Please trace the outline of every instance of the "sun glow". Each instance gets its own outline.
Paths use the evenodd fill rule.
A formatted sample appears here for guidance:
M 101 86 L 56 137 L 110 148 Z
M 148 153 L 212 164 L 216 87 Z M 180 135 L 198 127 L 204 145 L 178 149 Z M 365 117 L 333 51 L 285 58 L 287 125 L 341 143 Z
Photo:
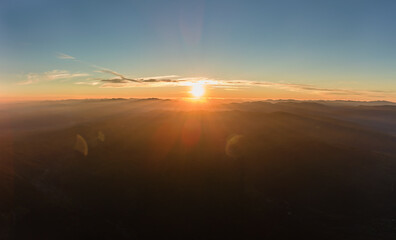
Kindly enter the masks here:
M 190 92 L 195 98 L 199 98 L 203 96 L 205 93 L 205 89 L 203 84 L 195 84 L 191 86 L 191 90 Z

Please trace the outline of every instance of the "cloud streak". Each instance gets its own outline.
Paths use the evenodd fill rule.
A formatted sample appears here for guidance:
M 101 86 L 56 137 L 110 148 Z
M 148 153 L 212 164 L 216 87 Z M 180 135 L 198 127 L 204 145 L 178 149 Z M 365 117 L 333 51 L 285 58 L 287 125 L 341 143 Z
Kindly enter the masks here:
M 53 70 L 48 72 L 40 73 L 31 73 L 27 74 L 27 80 L 17 83 L 20 85 L 27 85 L 45 81 L 50 81 L 62 79 L 68 79 L 73 78 L 84 77 L 89 76 L 89 74 L 83 73 L 71 73 L 65 70 Z
M 100 81 L 88 81 L 86 82 L 82 81 L 80 82 L 76 82 L 73 84 L 82 85 L 86 85 L 95 86 L 101 84 Z
M 95 71 L 95 72 L 114 76 L 109 78 L 98 78 L 93 81 L 83 81 L 77 82 L 74 84 L 83 85 L 99 86 L 101 88 L 124 88 L 147 87 L 176 86 L 190 86 L 194 84 L 201 84 L 210 86 L 216 88 L 221 88 L 227 90 L 234 90 L 251 88 L 256 87 L 272 88 L 295 92 L 303 92 L 311 94 L 324 95 L 357 96 L 384 97 L 395 94 L 393 91 L 369 90 L 354 90 L 338 88 L 325 88 L 307 84 L 283 83 L 278 82 L 239 80 L 230 80 L 212 79 L 201 77 L 181 77 L 177 75 L 172 75 L 149 77 L 132 78 L 118 72 L 92 64 L 81 61 L 79 59 L 63 53 L 59 53 L 57 58 L 64 59 L 71 59 L 78 62 L 86 64 L 98 70 Z M 70 77 L 77 77 L 73 75 Z
M 98 85 L 102 88 L 124 88 L 147 87 L 174 86 L 190 86 L 194 84 L 201 84 L 210 86 L 216 88 L 221 88 L 227 90 L 234 90 L 258 87 L 271 88 L 295 92 L 302 92 L 319 95 L 360 96 L 371 96 L 381 94 L 387 95 L 388 94 L 395 94 L 391 91 L 369 90 L 364 91 L 362 90 L 353 90 L 338 88 L 324 88 L 313 85 L 305 84 L 285 83 L 262 81 L 236 80 L 225 80 L 213 79 L 198 77 L 179 77 L 175 75 L 144 78 L 128 78 L 121 74 L 111 71 L 104 71 L 114 75 L 117 77 L 106 79 L 99 79 Z
M 297 92 L 307 92 L 317 94 L 345 95 L 354 95 L 356 96 L 361 95 L 376 94 L 380 93 L 385 94 L 394 94 L 393 91 L 369 90 L 354 90 L 338 88 L 324 88 L 313 85 L 305 84 L 283 83 L 276 82 L 258 81 L 234 81 L 225 81 L 223 86 L 257 86 L 274 88 Z
M 170 75 L 150 77 L 138 78 L 133 78 L 125 77 L 124 75 L 109 69 L 104 69 L 100 70 L 95 72 L 97 72 L 109 74 L 116 76 L 112 78 L 102 79 L 98 79 L 104 84 L 100 87 L 110 88 L 129 87 L 147 86 L 149 84 L 154 85 L 152 84 L 165 83 L 178 83 L 183 81 L 185 80 L 177 79 L 178 75 Z
M 179 79 L 177 80 L 173 79 L 179 76 L 175 75 L 170 75 L 150 77 L 140 78 L 131 78 L 127 77 L 123 74 L 117 72 L 113 70 L 101 67 L 94 64 L 88 63 L 80 60 L 72 56 L 68 55 L 64 53 L 58 53 L 57 57 L 60 59 L 70 59 L 75 61 L 89 66 L 93 68 L 98 69 L 94 72 L 108 74 L 116 76 L 112 78 L 107 78 L 97 79 L 103 83 L 101 87 L 128 87 L 139 86 L 132 83 L 138 83 L 141 85 L 148 83 L 154 84 L 157 83 L 176 83 L 184 80 Z M 98 85 L 98 83 L 93 84 L 89 81 L 87 82 L 80 82 L 74 83 L 81 85 L 83 84 L 88 85 Z
M 74 60 L 77 59 L 72 56 L 62 53 L 58 53 L 57 56 L 57 58 L 62 59 L 69 59 Z

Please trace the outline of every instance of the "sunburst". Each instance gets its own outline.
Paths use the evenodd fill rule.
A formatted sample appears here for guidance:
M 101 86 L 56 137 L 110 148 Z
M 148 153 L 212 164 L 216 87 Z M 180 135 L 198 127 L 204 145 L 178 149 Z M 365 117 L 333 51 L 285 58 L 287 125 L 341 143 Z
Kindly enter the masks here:
M 205 88 L 203 84 L 195 84 L 191 86 L 191 90 L 190 93 L 196 98 L 201 98 L 205 93 Z

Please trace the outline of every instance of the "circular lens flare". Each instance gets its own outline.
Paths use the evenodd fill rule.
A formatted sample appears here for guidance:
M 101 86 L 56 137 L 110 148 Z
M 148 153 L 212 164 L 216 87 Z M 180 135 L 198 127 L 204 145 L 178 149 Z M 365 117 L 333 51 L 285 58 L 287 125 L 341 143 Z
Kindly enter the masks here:
M 192 85 L 190 93 L 196 98 L 199 98 L 203 96 L 205 92 L 205 88 L 204 88 L 203 84 L 196 84 Z

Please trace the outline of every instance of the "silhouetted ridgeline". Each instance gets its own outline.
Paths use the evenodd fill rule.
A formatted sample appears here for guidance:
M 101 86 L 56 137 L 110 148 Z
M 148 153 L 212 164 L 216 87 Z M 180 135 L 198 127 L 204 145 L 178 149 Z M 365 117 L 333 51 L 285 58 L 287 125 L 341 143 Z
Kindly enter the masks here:
M 272 101 L 223 104 L 198 104 L 156 99 L 113 99 L 109 100 L 81 100 L 11 104 L 0 108 L 0 239 L 269 239 L 389 239 L 396 239 L 396 106 L 391 103 L 321 102 Z

